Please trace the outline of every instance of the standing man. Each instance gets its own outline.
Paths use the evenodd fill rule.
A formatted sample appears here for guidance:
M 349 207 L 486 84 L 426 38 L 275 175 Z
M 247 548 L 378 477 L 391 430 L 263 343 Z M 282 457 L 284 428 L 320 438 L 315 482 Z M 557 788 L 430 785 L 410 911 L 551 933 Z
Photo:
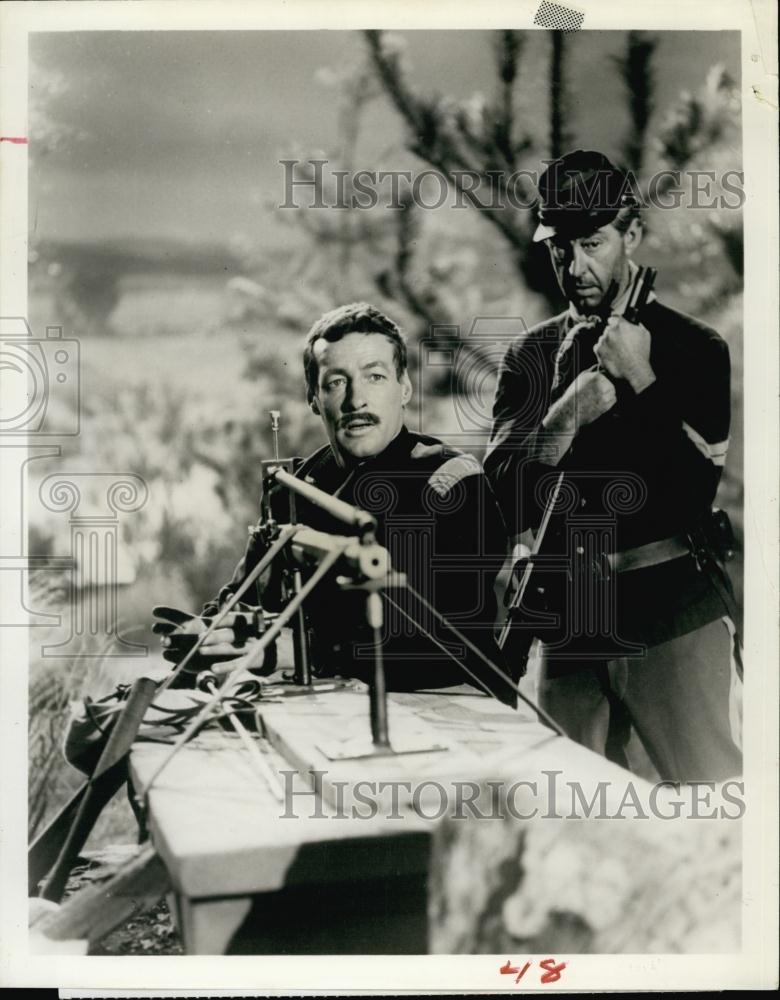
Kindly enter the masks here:
M 730 369 L 727 345 L 715 331 L 651 298 L 634 325 L 622 317 L 637 268 L 632 259 L 643 237 L 640 213 L 627 177 L 599 152 L 577 150 L 550 164 L 539 180 L 539 223 L 533 240 L 546 242 L 557 280 L 569 303 L 567 311 L 519 336 L 509 347 L 500 368 L 486 468 L 512 535 L 538 530 L 552 486 L 563 472 L 563 484 L 544 544 L 548 567 L 545 608 L 526 608 L 531 616 L 545 610 L 549 623 L 534 630 L 541 639 L 540 701 L 572 739 L 627 766 L 625 748 L 632 725 L 663 780 L 722 780 L 742 772 L 736 709 L 741 686 L 735 645 L 730 584 L 713 545 L 711 509 L 726 456 L 730 417 Z
M 494 661 L 501 657 L 493 635 L 497 612 L 493 581 L 505 555 L 506 533 L 493 494 L 477 460 L 448 448 L 440 440 L 411 432 L 405 425 L 405 409 L 412 396 L 405 340 L 396 324 L 372 305 L 357 303 L 338 308 L 322 316 L 310 330 L 302 359 L 308 400 L 313 413 L 321 419 L 328 443 L 298 465 L 297 477 L 377 517 L 377 541 L 389 549 L 393 565 L 419 594 Z M 386 606 L 383 652 L 388 690 L 421 690 L 469 683 L 515 705 L 516 692 L 431 617 L 429 610 L 405 590 L 394 590 L 391 596 L 424 626 L 417 630 L 391 606 Z M 372 670 L 371 633 L 363 625 L 364 595 L 345 593 L 326 578 L 306 604 L 315 674 L 368 678 Z M 186 647 L 176 637 L 204 629 L 202 620 L 167 609 L 156 609 L 167 657 L 177 663 Z M 246 653 L 244 619 L 238 636 L 234 616 L 210 636 L 202 648 L 204 658 L 229 659 Z M 212 616 L 236 590 L 264 553 L 252 537 L 231 581 L 203 611 Z M 345 526 L 318 507 L 297 497 L 297 521 L 315 529 L 343 535 Z M 275 600 L 273 579 L 261 587 L 264 607 L 269 610 Z M 471 671 L 471 676 L 442 650 L 442 644 Z

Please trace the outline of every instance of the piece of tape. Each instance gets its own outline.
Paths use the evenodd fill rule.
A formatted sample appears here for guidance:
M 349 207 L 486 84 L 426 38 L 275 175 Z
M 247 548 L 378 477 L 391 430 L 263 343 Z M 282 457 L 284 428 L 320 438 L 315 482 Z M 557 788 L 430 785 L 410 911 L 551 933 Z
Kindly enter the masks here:
M 581 29 L 584 23 L 585 13 L 578 9 L 552 2 L 552 0 L 543 0 L 537 10 L 533 20 L 534 25 L 550 29 L 565 31 L 576 31 Z

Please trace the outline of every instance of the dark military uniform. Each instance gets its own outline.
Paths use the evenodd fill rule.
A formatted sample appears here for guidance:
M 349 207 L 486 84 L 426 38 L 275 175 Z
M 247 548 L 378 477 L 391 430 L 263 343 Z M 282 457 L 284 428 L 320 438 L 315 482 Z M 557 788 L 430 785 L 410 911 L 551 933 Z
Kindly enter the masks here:
M 449 449 L 436 439 L 402 430 L 381 454 L 364 460 L 349 469 L 339 466 L 329 445 L 321 448 L 299 466 L 296 476 L 374 515 L 378 521 L 377 541 L 389 550 L 394 569 L 407 575 L 410 585 L 493 661 L 501 660 L 494 636 L 497 605 L 492 584 L 505 556 L 506 533 L 495 499 L 476 459 Z M 514 692 L 436 621 L 408 591 L 394 589 L 391 594 L 424 628 L 415 628 L 385 601 L 385 630 L 383 650 L 388 690 L 414 690 L 472 683 L 481 690 L 486 686 L 505 702 L 514 704 Z M 365 594 L 344 592 L 326 578 L 307 602 L 314 672 L 319 676 L 338 675 L 368 679 L 372 670 L 371 635 L 364 623 Z M 318 530 L 344 535 L 346 527 L 321 509 L 296 496 L 297 521 Z M 262 555 L 261 547 L 252 539 L 231 581 L 204 611 L 209 615 L 232 594 Z M 270 608 L 276 601 L 273 578 L 263 586 L 263 604 Z M 443 643 L 482 683 L 474 681 L 439 646 Z
M 601 329 L 569 335 L 578 317 L 570 310 L 516 338 L 502 362 L 494 406 L 494 423 L 485 466 L 512 534 L 538 528 L 549 486 L 564 472 L 563 516 L 553 520 L 547 554 L 559 580 L 545 588 L 554 594 L 555 624 L 537 631 L 545 641 L 540 691 L 542 703 L 575 739 L 620 761 L 627 723 L 632 721 L 661 776 L 675 780 L 724 778 L 739 773 L 742 763 L 729 726 L 729 693 L 734 684 L 730 623 L 720 587 L 692 555 L 689 536 L 710 510 L 724 464 L 730 420 L 728 347 L 714 330 L 656 301 L 650 301 L 638 319 L 651 332 L 651 364 L 657 380 L 637 396 L 623 383 L 616 406 L 580 431 L 558 465 L 551 463 L 542 419 L 579 373 L 597 362 L 592 349 Z
M 616 300 L 615 274 L 590 318 L 600 320 L 589 330 L 574 307 L 516 339 L 502 362 L 494 407 L 494 422 L 485 467 L 513 534 L 539 527 L 552 485 L 559 490 L 541 549 L 549 572 L 531 586 L 523 613 L 541 639 L 540 700 L 572 738 L 626 765 L 625 747 L 632 724 L 661 777 L 672 780 L 722 779 L 741 772 L 741 754 L 734 743 L 737 675 L 728 579 L 711 546 L 701 543 L 725 460 L 730 420 L 730 372 L 727 346 L 715 331 L 651 298 L 637 317 L 650 334 L 650 364 L 656 380 L 637 394 L 626 380 L 615 379 L 616 405 L 580 429 L 564 453 L 542 423 L 549 410 L 582 372 L 598 364 L 594 349 L 609 313 L 621 314 L 627 306 L 627 289 Z M 548 241 L 559 283 L 571 299 L 578 299 L 578 280 L 592 286 L 601 269 L 594 258 L 591 272 L 580 241 L 611 224 L 626 233 L 637 206 L 627 176 L 599 152 L 576 150 L 551 163 L 539 179 L 539 223 L 533 239 Z M 637 267 L 623 256 L 633 275 Z

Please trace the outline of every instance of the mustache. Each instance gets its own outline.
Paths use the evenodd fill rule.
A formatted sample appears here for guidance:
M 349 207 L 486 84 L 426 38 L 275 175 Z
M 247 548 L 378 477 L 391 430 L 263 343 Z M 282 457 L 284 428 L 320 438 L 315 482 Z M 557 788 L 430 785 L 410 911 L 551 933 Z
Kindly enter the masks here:
M 352 413 L 346 415 L 339 420 L 339 427 L 343 428 L 352 423 L 369 423 L 374 425 L 379 424 L 380 420 L 378 416 L 372 413 L 364 412 Z

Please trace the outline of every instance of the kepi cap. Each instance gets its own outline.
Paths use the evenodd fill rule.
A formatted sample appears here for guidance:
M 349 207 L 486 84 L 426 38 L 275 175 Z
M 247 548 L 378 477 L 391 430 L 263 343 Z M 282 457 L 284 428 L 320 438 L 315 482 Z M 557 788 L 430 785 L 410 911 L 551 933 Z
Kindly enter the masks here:
M 533 237 L 535 243 L 559 234 L 570 239 L 583 236 L 613 221 L 620 209 L 637 203 L 631 187 L 628 175 L 618 168 L 601 152 L 577 149 L 550 163 L 539 179 L 538 186 L 539 200 L 538 207 L 539 223 Z

